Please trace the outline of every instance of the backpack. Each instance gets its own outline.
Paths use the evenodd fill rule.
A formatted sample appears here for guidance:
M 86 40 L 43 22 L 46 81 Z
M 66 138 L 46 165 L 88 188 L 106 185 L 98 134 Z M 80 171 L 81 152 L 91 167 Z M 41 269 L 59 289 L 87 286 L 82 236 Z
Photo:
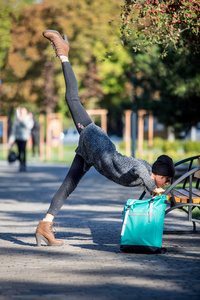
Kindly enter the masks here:
M 121 241 L 120 250 L 127 253 L 137 253 L 154 254 L 167 252 L 165 248 L 161 248 L 162 244 L 163 228 L 164 224 L 165 210 L 167 203 L 167 199 L 166 195 L 161 195 L 145 200 L 137 200 L 129 199 L 124 207 L 123 214 L 123 220 L 121 234 Z

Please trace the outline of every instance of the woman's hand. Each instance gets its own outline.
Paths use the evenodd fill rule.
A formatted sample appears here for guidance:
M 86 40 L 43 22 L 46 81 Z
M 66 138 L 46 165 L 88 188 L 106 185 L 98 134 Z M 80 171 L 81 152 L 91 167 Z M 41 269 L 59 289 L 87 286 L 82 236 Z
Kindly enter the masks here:
M 163 195 L 162 194 L 166 191 L 162 188 L 158 188 L 154 189 L 154 191 L 152 193 L 153 196 Z

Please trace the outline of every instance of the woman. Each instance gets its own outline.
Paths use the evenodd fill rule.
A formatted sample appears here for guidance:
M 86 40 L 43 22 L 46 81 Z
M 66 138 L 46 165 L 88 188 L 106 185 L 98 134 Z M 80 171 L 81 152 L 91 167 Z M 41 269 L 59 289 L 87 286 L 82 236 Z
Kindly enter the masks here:
M 12 146 L 15 142 L 16 143 L 18 148 L 18 156 L 20 164 L 19 171 L 22 172 L 26 171 L 26 146 L 27 142 L 31 136 L 31 130 L 33 126 L 33 119 L 28 112 L 28 110 L 24 107 L 18 107 L 16 110 L 16 114 L 15 119 L 13 123 L 11 134 L 9 138 L 9 142 Z
M 40 221 L 36 231 L 36 239 L 37 245 L 41 245 L 42 240 L 49 245 L 62 245 L 63 241 L 55 239 L 52 229 L 53 220 L 67 198 L 73 191 L 81 179 L 92 165 L 100 173 L 109 179 L 121 185 L 131 187 L 144 185 L 151 194 L 153 192 L 158 193 L 163 191 L 162 187 L 170 182 L 170 180 L 174 175 L 174 166 L 172 160 L 167 156 L 162 156 L 154 163 L 153 172 L 151 167 L 146 161 L 125 156 L 117 152 L 115 146 L 104 131 L 93 123 L 91 119 L 81 104 L 79 99 L 77 82 L 70 63 L 68 59 L 68 55 L 70 47 L 66 36 L 62 37 L 57 31 L 51 30 L 43 31 L 43 36 L 51 41 L 57 56 L 61 59 L 66 88 L 66 101 L 77 129 L 80 135 L 79 143 L 74 160 L 68 173 L 61 186 L 54 196 L 49 209 L 43 221 Z

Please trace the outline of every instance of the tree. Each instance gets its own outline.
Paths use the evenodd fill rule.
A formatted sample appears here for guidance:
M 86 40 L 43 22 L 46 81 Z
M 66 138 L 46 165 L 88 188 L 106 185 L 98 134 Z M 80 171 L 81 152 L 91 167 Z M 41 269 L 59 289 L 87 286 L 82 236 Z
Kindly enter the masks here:
M 18 1 L 18 3 L 17 4 L 15 0 L 1 0 L 0 17 L 1 21 L 0 26 L 0 69 L 3 67 L 7 53 L 8 49 L 11 47 L 12 43 L 11 34 L 10 35 L 11 29 L 11 20 L 9 17 L 10 13 L 14 11 L 15 15 L 18 16 L 19 12 L 25 7 L 33 4 L 37 0 L 24 0 Z
M 1 8 L 0 13 L 0 18 L 2 21 L 0 24 L 0 69 L 1 69 L 4 63 L 7 53 L 8 50 L 12 43 L 11 36 L 9 33 L 11 28 L 11 22 L 9 18 L 9 13 L 10 13 L 9 9 L 5 7 L 6 8 Z
M 50 44 L 42 35 L 42 31 L 48 28 L 57 30 L 62 34 L 67 33 L 71 45 L 70 56 L 70 60 L 78 80 L 81 102 L 88 108 L 102 107 L 105 108 L 107 104 L 112 108 L 113 104 L 118 101 L 129 103 L 129 93 L 126 89 L 125 69 L 130 62 L 131 58 L 126 50 L 122 46 L 115 43 L 119 34 L 117 26 L 109 23 L 114 15 L 119 16 L 121 1 L 114 0 L 108 1 L 103 0 L 97 1 L 84 1 L 80 0 L 74 1 L 57 0 L 57 1 L 47 0 L 42 3 L 27 7 L 21 11 L 18 17 L 11 15 L 12 27 L 12 46 L 9 51 L 4 69 L 4 78 L 2 86 L 4 93 L 0 102 L 5 112 L 10 105 L 16 105 L 20 103 L 25 103 L 40 112 L 49 110 L 59 112 L 68 113 L 68 109 L 65 103 L 65 89 L 63 77 L 58 58 L 53 61 L 54 68 L 49 66 L 52 64 L 52 59 L 55 55 Z M 118 110 L 117 117 L 121 119 L 123 107 Z M 105 58 L 112 52 L 114 53 L 110 60 Z M 50 82 L 47 78 L 47 74 L 50 78 Z M 48 65 L 48 72 L 45 70 Z M 116 93 L 114 96 L 114 89 Z
M 173 55 L 168 55 L 163 61 L 165 70 L 165 74 L 160 79 L 160 102 L 153 104 L 157 106 L 157 111 L 162 113 L 158 113 L 160 121 L 168 126 L 169 125 L 173 126 L 177 135 L 184 130 L 188 131 L 191 127 L 196 125 L 199 121 L 200 101 L 200 71 L 199 73 L 200 65 L 200 53 L 196 53 L 195 56 L 191 49 L 187 49 L 182 51 L 182 56 L 177 53 Z
M 181 130 L 188 129 L 199 121 L 199 116 L 198 112 L 200 108 L 199 103 L 200 94 L 199 85 L 200 76 L 199 73 L 200 44 L 199 40 L 200 20 L 200 1 L 188 0 L 171 0 L 167 1 L 161 0 L 125 0 L 122 7 L 121 22 L 121 36 L 123 44 L 127 48 L 131 47 L 135 53 L 133 57 L 133 64 L 127 73 L 134 87 L 134 104 L 136 109 L 142 108 L 152 110 L 159 120 L 167 126 L 172 125 L 177 136 Z
M 134 106 L 135 110 L 140 109 L 152 110 L 155 116 L 157 116 L 160 122 L 166 126 L 173 126 L 177 137 L 182 130 L 188 130 L 199 122 L 200 98 L 200 87 L 199 83 L 200 79 L 200 75 L 199 71 L 200 67 L 200 54 L 194 54 L 191 49 L 183 49 L 181 55 L 176 52 L 163 58 L 159 57 L 162 50 L 157 46 L 151 47 L 151 53 L 139 52 L 133 56 L 133 63 L 127 71 L 127 75 L 132 83 L 134 88 L 133 90 Z
M 165 56 L 168 50 L 174 48 L 177 52 L 181 48 L 188 48 L 192 47 L 194 53 L 199 52 L 200 48 L 199 36 L 200 26 L 200 1 L 192 0 L 124 0 L 124 4 L 122 7 L 121 20 L 122 22 L 120 27 L 122 40 L 125 43 L 131 40 L 134 51 L 140 50 L 143 48 L 147 50 L 149 46 L 158 44 L 163 47 L 162 55 Z
M 11 33 L 12 31 L 12 20 L 14 15 L 15 17 L 16 23 L 20 17 L 20 11 L 25 7 L 29 6 L 38 1 L 34 0 L 22 0 L 17 2 L 17 4 L 15 0 L 2 0 L 1 3 L 0 13 L 0 17 L 2 21 L 0 24 L 0 100 L 0 114 L 5 114 L 9 111 L 13 111 L 13 106 L 17 105 L 18 101 L 13 100 L 12 105 L 10 102 L 10 98 L 15 98 L 15 95 L 20 89 L 19 85 L 18 87 L 14 84 L 15 80 L 11 70 L 4 71 L 8 64 L 8 60 L 9 52 L 13 45 L 13 38 Z M 18 62 L 20 65 L 21 58 Z M 6 87 L 6 83 L 9 83 Z M 15 56 L 14 60 L 17 57 Z

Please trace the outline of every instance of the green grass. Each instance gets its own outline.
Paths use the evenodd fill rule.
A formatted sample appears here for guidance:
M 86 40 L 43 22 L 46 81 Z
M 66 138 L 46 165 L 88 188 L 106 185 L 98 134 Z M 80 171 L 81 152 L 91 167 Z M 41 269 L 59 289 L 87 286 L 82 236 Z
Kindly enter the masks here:
M 54 162 L 64 162 L 68 164 L 71 164 L 74 158 L 75 154 L 75 150 L 77 147 L 77 145 L 64 145 L 63 148 L 63 157 L 60 161 L 59 157 L 59 153 L 58 148 L 52 148 L 51 153 L 51 161 Z M 45 161 L 47 161 L 46 158 Z

